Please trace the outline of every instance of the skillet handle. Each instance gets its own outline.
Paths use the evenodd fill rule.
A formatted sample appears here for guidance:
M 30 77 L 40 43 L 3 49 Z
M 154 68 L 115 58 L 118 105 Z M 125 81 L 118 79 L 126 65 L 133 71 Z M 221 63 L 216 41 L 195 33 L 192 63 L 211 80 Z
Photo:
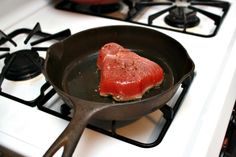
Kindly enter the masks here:
M 89 120 L 96 111 L 97 111 L 93 106 L 89 107 L 89 105 L 82 107 L 85 105 L 81 105 L 75 104 L 74 107 L 74 114 L 71 121 L 62 133 L 51 146 L 44 155 L 44 157 L 52 157 L 60 148 L 64 147 L 62 157 L 71 157 L 76 147 L 85 128 Z

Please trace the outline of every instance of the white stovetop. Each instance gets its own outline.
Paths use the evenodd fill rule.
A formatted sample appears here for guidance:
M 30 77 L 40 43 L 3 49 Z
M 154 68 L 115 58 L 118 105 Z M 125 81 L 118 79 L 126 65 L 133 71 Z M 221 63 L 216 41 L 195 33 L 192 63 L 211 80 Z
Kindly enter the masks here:
M 174 157 L 213 157 L 218 155 L 236 96 L 236 65 L 235 61 L 236 55 L 236 45 L 235 41 L 236 35 L 236 19 L 234 18 L 236 14 L 236 3 L 232 3 L 231 7 L 217 35 L 211 38 L 204 38 L 158 29 L 162 32 L 176 39 L 184 46 L 195 63 L 196 67 L 196 75 L 192 84 L 177 114 L 163 140 L 157 147 L 147 149 L 134 146 L 117 140 L 93 131 L 89 129 L 85 130 L 73 156 L 80 154 L 81 157 L 102 157 L 115 156 L 147 156 L 152 157 L 157 156 Z M 33 108 L 18 104 L 0 96 L 0 144 L 11 148 L 18 145 L 17 151 L 27 156 L 42 156 L 47 149 L 66 126 L 68 122 L 39 111 Z M 53 33 L 69 28 L 73 34 L 80 31 L 97 26 L 124 24 L 131 24 L 123 22 L 67 12 L 54 9 L 52 5 L 47 5 L 49 2 L 34 1 L 35 4 L 40 4 L 41 6 L 33 12 L 28 12 L 28 16 L 17 16 L 14 12 L 6 15 L 12 18 L 16 18 L 14 23 L 11 18 L 8 25 L 0 23 L 0 28 L 9 33 L 15 29 L 22 28 L 32 28 L 39 21 L 43 31 Z M 7 22 L 6 17 L 0 16 L 0 20 L 3 19 Z M 27 11 L 22 8 L 22 12 Z

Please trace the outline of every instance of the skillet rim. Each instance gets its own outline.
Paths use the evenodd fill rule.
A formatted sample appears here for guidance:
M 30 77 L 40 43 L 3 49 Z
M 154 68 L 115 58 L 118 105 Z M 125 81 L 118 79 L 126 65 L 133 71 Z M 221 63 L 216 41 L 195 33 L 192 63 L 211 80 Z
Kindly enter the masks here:
M 187 51 L 180 42 L 179 42 L 175 39 L 167 35 L 152 28 L 142 27 L 143 26 L 127 25 L 110 25 L 106 26 L 103 26 L 86 29 L 76 33 L 66 38 L 65 39 L 55 43 L 48 48 L 46 55 L 46 57 L 42 71 L 45 76 L 47 81 L 53 86 L 60 95 L 66 95 L 67 97 L 75 99 L 81 101 L 79 102 L 89 103 L 94 102 L 99 105 L 110 104 L 111 106 L 115 106 L 132 104 L 136 104 L 142 102 L 151 101 L 154 99 L 159 99 L 156 97 L 160 97 L 168 93 L 172 90 L 176 88 L 188 77 L 192 74 L 194 73 L 195 65 L 193 61 L 189 55 Z M 131 28 L 144 29 L 148 31 L 152 31 L 156 33 L 158 33 L 165 38 L 167 38 L 173 42 L 174 42 L 183 49 L 182 53 L 186 54 L 186 58 L 191 64 L 191 68 L 185 75 L 181 76 L 181 78 L 178 82 L 174 83 L 171 87 L 164 91 L 156 95 L 143 99 L 143 98 L 131 101 L 127 101 L 121 102 L 115 101 L 115 103 L 110 103 L 91 101 L 87 100 L 71 95 L 57 87 L 50 78 L 47 72 L 47 66 L 49 61 L 50 53 L 57 45 L 62 44 L 62 45 L 69 40 L 71 40 L 75 38 L 81 34 L 88 32 L 97 30 L 115 28 L 115 29 L 120 28 L 118 29 L 124 28 L 128 28 L 128 26 L 131 30 Z

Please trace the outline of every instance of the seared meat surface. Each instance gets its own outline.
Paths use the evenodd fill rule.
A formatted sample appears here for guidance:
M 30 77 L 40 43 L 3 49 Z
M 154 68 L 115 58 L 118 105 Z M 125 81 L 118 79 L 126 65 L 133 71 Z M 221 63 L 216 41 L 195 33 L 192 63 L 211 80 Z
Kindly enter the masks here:
M 146 58 L 142 57 L 135 53 L 115 43 L 107 43 L 100 49 L 98 58 L 97 63 L 98 68 L 100 71 L 101 76 L 100 77 L 99 92 L 101 96 L 107 96 L 111 95 L 117 101 L 127 101 L 142 98 L 143 94 L 151 88 L 160 85 L 164 78 L 164 73 L 161 67 L 156 63 Z

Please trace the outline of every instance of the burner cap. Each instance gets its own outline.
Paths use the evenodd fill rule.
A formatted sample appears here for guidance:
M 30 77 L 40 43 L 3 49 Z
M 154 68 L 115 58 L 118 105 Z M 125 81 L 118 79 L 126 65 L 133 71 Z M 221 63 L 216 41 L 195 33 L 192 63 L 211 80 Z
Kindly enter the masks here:
M 165 17 L 165 21 L 168 25 L 179 28 L 188 28 L 196 26 L 200 23 L 200 19 L 196 16 L 196 11 L 194 11 L 186 7 L 178 7 L 174 9 L 168 12 L 170 13 Z
M 6 57 L 4 61 L 5 64 L 5 66 L 14 54 L 14 58 L 12 62 L 6 71 L 5 76 L 7 79 L 15 81 L 26 80 L 30 79 L 40 74 L 41 74 L 41 67 L 43 63 L 43 60 L 36 51 L 28 50 L 22 50 L 18 51 L 15 52 Z
M 111 13 L 119 10 L 121 6 L 120 5 L 119 3 L 115 3 L 111 4 L 97 5 L 92 5 L 90 6 L 90 10 L 94 13 L 100 14 Z

